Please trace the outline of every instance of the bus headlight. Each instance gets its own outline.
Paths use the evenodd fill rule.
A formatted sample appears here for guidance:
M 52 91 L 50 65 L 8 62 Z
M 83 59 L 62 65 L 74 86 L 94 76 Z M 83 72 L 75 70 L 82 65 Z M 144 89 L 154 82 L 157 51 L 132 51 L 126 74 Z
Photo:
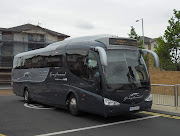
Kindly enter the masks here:
M 111 100 L 106 98 L 104 98 L 104 104 L 110 106 L 120 105 L 120 103 L 116 101 Z
M 144 100 L 146 101 L 148 101 L 146 102 L 152 101 L 152 95 L 151 94 Z

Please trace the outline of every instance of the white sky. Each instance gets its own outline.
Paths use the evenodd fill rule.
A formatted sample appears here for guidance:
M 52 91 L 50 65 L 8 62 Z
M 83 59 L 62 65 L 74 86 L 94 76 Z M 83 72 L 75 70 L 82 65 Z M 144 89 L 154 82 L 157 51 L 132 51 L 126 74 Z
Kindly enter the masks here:
M 137 20 L 143 18 L 144 20 L 144 30 L 145 36 L 155 38 L 163 35 L 166 28 L 168 24 L 168 20 L 173 16 L 173 9 L 180 10 L 180 0 L 0 0 L 0 27 L 5 28 L 12 27 L 24 24 L 29 23 L 36 25 L 40 22 L 40 26 L 62 33 L 69 35 L 72 37 L 101 34 L 111 34 L 125 37 L 129 37 L 127 33 L 130 33 L 131 26 L 134 26 L 136 31 L 140 35 L 142 35 L 142 25 L 141 21 L 135 22 Z

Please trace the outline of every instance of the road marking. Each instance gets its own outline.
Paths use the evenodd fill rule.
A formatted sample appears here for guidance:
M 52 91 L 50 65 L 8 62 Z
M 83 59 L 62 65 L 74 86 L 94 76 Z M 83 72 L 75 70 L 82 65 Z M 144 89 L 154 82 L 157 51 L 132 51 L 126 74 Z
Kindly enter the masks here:
M 104 124 L 100 125 L 93 126 L 81 128 L 68 130 L 56 132 L 44 134 L 36 135 L 37 136 L 48 136 L 59 135 L 69 133 L 81 131 L 92 129 L 100 128 L 110 126 L 121 124 L 126 123 L 138 121 L 145 120 L 158 117 L 160 116 L 156 115 L 155 116 L 151 116 L 142 118 L 134 119 L 125 121 L 121 121 L 117 122 Z
M 43 109 L 41 110 L 50 109 L 55 109 L 53 108 L 48 108 L 42 105 L 38 104 L 29 104 L 25 103 L 24 106 L 28 108 L 37 109 Z
M 151 112 L 146 111 L 142 111 L 139 113 L 142 113 L 150 115 L 156 115 L 168 118 L 176 119 L 180 119 L 180 117 L 178 116 L 174 116 L 163 114 Z
M 0 136 L 5 136 L 7 135 L 0 134 Z

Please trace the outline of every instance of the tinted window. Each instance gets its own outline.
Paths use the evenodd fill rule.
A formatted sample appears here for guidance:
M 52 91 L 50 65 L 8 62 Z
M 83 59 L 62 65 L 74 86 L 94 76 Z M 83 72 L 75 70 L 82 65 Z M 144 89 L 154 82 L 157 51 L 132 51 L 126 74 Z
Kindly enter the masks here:
M 50 56 L 52 55 L 47 56 L 43 55 L 39 55 L 35 56 L 23 59 L 19 59 L 18 61 L 19 61 L 17 66 L 16 69 L 21 69 L 36 68 L 54 67 L 62 67 L 63 65 L 63 57 L 62 55 L 58 55 Z
M 84 53 L 81 52 L 81 53 L 77 51 L 71 53 L 69 52 L 67 52 L 66 56 L 67 60 L 67 64 L 69 69 L 72 73 L 80 78 L 81 78 L 87 81 L 91 84 L 95 83 L 94 82 L 94 76 L 98 74 L 99 74 L 98 66 L 97 61 L 93 53 L 89 53 L 88 55 L 88 52 Z
M 87 66 L 86 61 L 88 57 L 88 56 L 87 52 L 75 51 L 74 53 L 70 51 L 67 51 L 66 57 L 67 59 L 67 64 L 70 71 L 75 75 L 81 78 L 87 79 Z
M 62 55 L 56 55 L 54 56 L 47 56 L 43 57 L 44 61 L 45 62 L 41 65 L 44 67 L 62 67 L 63 65 L 63 61 L 62 57 L 63 59 Z
M 88 55 L 88 65 L 87 63 L 88 69 L 88 77 L 89 83 L 93 84 L 94 82 L 94 76 L 99 76 L 99 72 L 98 65 L 97 61 L 93 53 L 90 52 Z
M 26 58 L 28 59 L 24 59 L 24 63 L 23 68 L 28 69 L 26 68 L 31 68 L 32 66 L 32 58 Z

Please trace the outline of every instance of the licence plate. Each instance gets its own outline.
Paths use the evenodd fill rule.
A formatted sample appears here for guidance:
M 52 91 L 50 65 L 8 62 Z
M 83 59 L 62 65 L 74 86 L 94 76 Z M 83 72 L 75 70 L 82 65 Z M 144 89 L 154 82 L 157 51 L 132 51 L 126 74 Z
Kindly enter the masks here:
M 141 109 L 140 108 L 140 106 L 134 106 L 136 107 L 131 107 L 130 106 L 129 111 L 133 111 Z

